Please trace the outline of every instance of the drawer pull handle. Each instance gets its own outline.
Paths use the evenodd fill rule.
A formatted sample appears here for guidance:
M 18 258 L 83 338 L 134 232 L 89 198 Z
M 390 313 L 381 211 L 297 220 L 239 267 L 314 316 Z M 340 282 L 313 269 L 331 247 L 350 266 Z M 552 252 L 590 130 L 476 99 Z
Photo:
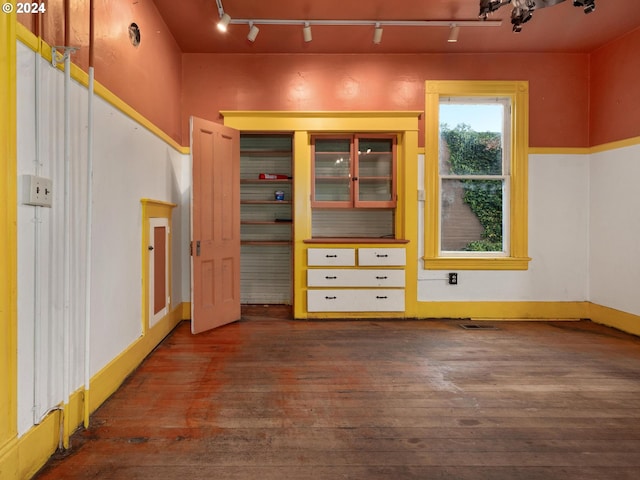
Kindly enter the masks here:
M 376 257 L 381 258 L 387 258 L 388 256 L 388 254 L 376 254 Z
M 337 279 L 337 277 L 335 276 L 325 276 L 325 279 L 331 280 L 333 279 Z
M 389 297 L 385 296 L 376 296 L 376 299 L 386 299 Z
M 328 258 L 337 258 L 337 255 L 335 254 L 326 254 L 325 257 Z
M 325 299 L 330 300 L 334 300 L 338 298 L 335 296 L 325 296 Z
M 376 276 L 376 279 L 381 280 L 387 279 L 389 277 L 385 276 Z

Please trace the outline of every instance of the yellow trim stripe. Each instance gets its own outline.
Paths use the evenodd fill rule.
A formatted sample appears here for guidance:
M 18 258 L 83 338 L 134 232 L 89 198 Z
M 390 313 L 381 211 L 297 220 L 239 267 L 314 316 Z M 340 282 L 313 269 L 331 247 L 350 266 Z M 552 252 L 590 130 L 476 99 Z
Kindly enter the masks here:
M 182 154 L 188 155 L 190 152 L 190 148 L 181 145 L 154 124 L 139 113 L 132 107 L 118 97 L 99 82 L 95 81 L 94 86 L 94 90 L 95 94 L 132 119 L 162 140 L 175 150 Z M 52 54 L 52 49 L 47 43 L 37 37 L 23 25 L 17 23 L 17 38 L 28 47 L 37 52 L 39 52 L 46 61 L 51 62 Z M 71 77 L 83 86 L 88 87 L 88 74 L 72 62 L 71 67 Z M 57 66 L 62 71 L 64 66 L 61 64 Z
M 0 263 L 0 386 L 0 456 L 11 445 L 17 434 L 17 202 L 17 127 L 16 94 L 16 13 L 0 15 L 0 90 Z M 0 478 L 4 478 L 4 470 L 0 463 Z

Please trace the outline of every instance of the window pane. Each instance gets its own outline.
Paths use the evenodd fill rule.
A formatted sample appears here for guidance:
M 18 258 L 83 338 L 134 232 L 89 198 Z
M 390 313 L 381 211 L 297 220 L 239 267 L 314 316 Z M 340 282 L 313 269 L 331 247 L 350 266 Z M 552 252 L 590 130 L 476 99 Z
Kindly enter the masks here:
M 351 198 L 351 190 L 352 186 L 351 175 L 351 159 L 350 155 L 351 147 L 351 139 L 316 139 L 315 144 L 314 174 L 315 180 L 315 201 L 349 201 Z
M 495 104 L 452 104 L 444 102 L 440 104 L 440 135 L 441 143 L 439 151 L 440 175 L 503 175 L 504 107 L 501 103 Z
M 504 180 L 465 180 L 443 179 L 441 186 L 441 251 L 478 251 L 503 252 L 503 224 Z

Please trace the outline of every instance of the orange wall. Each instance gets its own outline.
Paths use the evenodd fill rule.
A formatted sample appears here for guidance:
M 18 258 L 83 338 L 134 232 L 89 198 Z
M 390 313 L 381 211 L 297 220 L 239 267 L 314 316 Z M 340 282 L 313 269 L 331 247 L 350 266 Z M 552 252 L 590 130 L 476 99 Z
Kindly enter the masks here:
M 129 0 L 94 0 L 95 40 L 95 79 L 179 143 L 182 143 L 180 94 L 181 96 L 181 51 L 152 2 L 145 1 L 133 2 Z M 70 36 L 69 45 L 81 48 L 71 56 L 73 62 L 87 72 L 89 60 L 89 2 L 85 0 L 70 0 Z M 63 0 L 47 0 L 47 12 L 41 16 L 41 31 L 43 39 L 50 45 L 64 45 L 64 33 L 65 29 Z M 129 42 L 128 27 L 131 22 L 137 23 L 141 30 L 141 44 L 136 48 Z M 37 16 L 24 14 L 17 20 L 36 34 Z
M 190 114 L 219 122 L 219 110 L 424 110 L 424 81 L 436 79 L 525 80 L 530 81 L 530 145 L 534 147 L 587 147 L 589 143 L 588 119 L 589 83 L 589 57 L 585 54 L 422 54 L 390 55 L 362 54 L 358 55 L 318 54 L 279 55 L 257 54 L 236 55 L 226 54 L 184 54 L 183 59 L 183 138 L 188 142 L 188 119 Z
M 640 136 L 640 28 L 623 37 L 600 48 L 591 54 L 590 77 L 591 81 L 590 112 L 590 142 L 592 146 Z

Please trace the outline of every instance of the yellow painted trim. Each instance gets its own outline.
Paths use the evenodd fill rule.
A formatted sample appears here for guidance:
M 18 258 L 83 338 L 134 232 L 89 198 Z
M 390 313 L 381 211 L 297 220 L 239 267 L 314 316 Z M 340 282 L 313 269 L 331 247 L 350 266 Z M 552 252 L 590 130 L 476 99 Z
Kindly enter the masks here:
M 591 153 L 591 149 L 587 147 L 578 147 L 574 148 L 572 147 L 529 147 L 529 154 L 550 155 L 585 155 Z
M 182 305 L 182 310 L 181 319 L 184 320 L 190 320 L 191 318 L 191 302 L 184 302 L 180 305 Z
M 527 270 L 531 258 L 527 257 L 523 258 L 509 257 L 440 257 L 436 258 L 424 258 L 424 268 L 432 270 L 446 270 L 450 269 L 463 270 Z
M 586 155 L 615 150 L 626 147 L 640 145 L 640 136 L 627 139 L 611 142 L 590 147 L 529 147 L 529 154 L 558 154 L 577 154 Z
M 422 112 L 418 111 L 325 111 L 311 112 L 281 111 L 220 111 L 224 118 L 224 125 L 243 131 L 295 131 L 328 132 L 396 132 L 408 130 L 417 130 L 417 120 Z
M 615 150 L 626 147 L 640 145 L 640 136 L 627 139 L 607 143 L 592 147 L 590 148 L 591 153 L 599 153 L 601 152 Z
M 306 270 L 301 266 L 306 265 L 306 246 L 302 241 L 312 237 L 312 214 L 310 192 L 311 164 L 311 134 L 306 131 L 297 131 L 294 133 L 293 144 L 294 149 L 293 156 L 294 165 L 293 186 L 294 198 L 293 213 L 294 217 L 293 274 L 293 312 L 294 318 L 306 318 Z
M 589 302 L 468 302 L 464 301 L 458 302 L 449 302 L 419 302 L 416 318 L 459 318 L 492 319 L 524 320 L 535 319 L 574 319 L 589 318 Z
M 94 90 L 95 94 L 138 123 L 178 152 L 187 155 L 191 152 L 189 146 L 182 146 L 157 126 L 151 122 L 97 81 L 94 81 Z M 23 25 L 17 23 L 18 35 L 18 39 L 28 47 L 37 52 L 39 52 L 46 61 L 51 62 L 52 54 L 51 46 L 37 37 Z M 88 74 L 72 62 L 71 67 L 71 77 L 80 84 L 86 87 L 88 86 Z M 57 68 L 64 71 L 64 64 L 59 64 Z
M 17 432 L 17 127 L 16 92 L 17 59 L 16 46 L 16 17 L 15 9 L 12 14 L 0 14 L 0 199 L 0 361 L 0 446 L 0 452 L 15 439 Z M 0 477 L 4 478 L 1 469 Z
M 491 269 L 528 269 L 528 144 L 529 116 L 528 81 L 426 81 L 425 89 L 425 193 L 428 197 L 425 202 L 424 229 L 425 246 L 424 251 L 424 267 L 430 269 L 449 268 L 449 261 L 455 263 L 460 268 L 482 270 L 491 267 Z M 458 96 L 469 97 L 476 96 L 507 97 L 511 99 L 512 112 L 511 159 L 510 228 L 510 260 L 498 257 L 486 258 L 441 257 L 439 250 L 440 224 L 439 199 L 439 162 L 438 158 L 439 140 L 439 102 L 441 96 Z
M 177 205 L 173 203 L 145 198 L 141 199 L 142 209 L 142 240 L 141 247 L 142 269 L 142 331 L 145 336 L 149 330 L 149 286 L 150 282 L 149 275 L 149 255 L 148 246 L 150 241 L 149 234 L 150 218 L 163 218 L 168 220 L 169 228 L 168 242 L 166 246 L 168 253 L 168 291 L 171 301 L 168 307 L 171 312 L 173 299 L 171 298 L 172 278 L 172 231 L 171 227 L 172 211 Z
M 593 321 L 640 337 L 640 316 L 618 310 L 600 305 L 591 303 L 590 305 L 589 318 Z
M 407 250 L 407 278 L 417 278 L 417 228 L 413 219 L 417 218 L 417 192 L 418 118 L 422 112 L 416 111 L 335 111 L 309 112 L 281 111 L 222 111 L 225 126 L 245 132 L 294 131 L 294 207 L 294 245 L 293 310 L 294 318 L 310 318 L 306 309 L 306 250 L 310 246 L 303 241 L 312 237 L 310 190 L 311 166 L 311 142 L 310 137 L 312 133 L 347 132 L 380 132 L 397 134 L 398 196 L 396 222 L 397 235 L 411 241 L 404 246 Z M 407 280 L 407 310 L 412 312 L 417 292 L 417 283 Z M 357 248 L 358 244 L 352 244 L 351 248 Z M 328 315 L 321 318 L 332 318 Z

